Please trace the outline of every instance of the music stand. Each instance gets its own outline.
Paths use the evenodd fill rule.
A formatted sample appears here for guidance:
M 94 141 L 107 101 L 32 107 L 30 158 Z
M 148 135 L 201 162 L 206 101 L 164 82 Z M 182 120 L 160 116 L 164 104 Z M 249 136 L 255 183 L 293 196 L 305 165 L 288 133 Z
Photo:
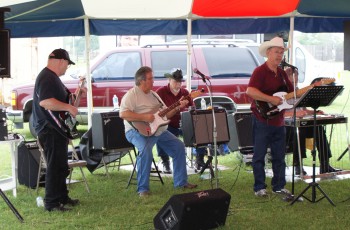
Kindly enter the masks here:
M 314 111 L 313 116 L 313 136 L 314 140 L 313 143 L 312 156 L 313 158 L 312 163 L 313 171 L 312 178 L 312 182 L 291 202 L 291 206 L 302 196 L 310 202 L 315 203 L 325 198 L 334 206 L 336 205 L 333 202 L 322 189 L 319 184 L 315 180 L 316 158 L 316 118 L 317 108 L 321 106 L 326 106 L 330 105 L 343 89 L 343 86 L 316 86 L 306 92 L 298 101 L 295 105 L 295 107 L 312 107 Z M 310 188 L 312 188 L 312 198 L 310 199 L 304 196 L 304 193 Z M 323 195 L 320 199 L 316 200 L 316 188 L 318 188 Z

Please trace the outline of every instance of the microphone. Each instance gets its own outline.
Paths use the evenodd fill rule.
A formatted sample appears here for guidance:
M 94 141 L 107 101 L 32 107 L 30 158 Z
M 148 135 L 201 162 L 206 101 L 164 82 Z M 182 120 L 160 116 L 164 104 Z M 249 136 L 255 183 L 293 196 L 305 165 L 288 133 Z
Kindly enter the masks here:
M 298 70 L 298 68 L 297 67 L 290 64 L 285 61 L 285 57 L 281 62 L 280 64 L 283 70 L 284 67 L 289 67 L 293 69 L 293 73 L 295 69 Z
M 203 82 L 206 83 L 206 80 L 209 78 L 206 76 L 196 68 L 194 70 L 194 73 L 198 74 L 202 79 Z

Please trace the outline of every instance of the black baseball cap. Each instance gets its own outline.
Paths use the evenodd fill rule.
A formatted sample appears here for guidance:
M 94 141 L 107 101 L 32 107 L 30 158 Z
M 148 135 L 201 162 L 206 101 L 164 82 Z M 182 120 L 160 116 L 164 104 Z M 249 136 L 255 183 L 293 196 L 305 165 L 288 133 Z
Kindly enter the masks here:
M 169 72 L 171 73 L 168 73 L 164 74 L 165 77 L 174 79 L 175 80 L 179 82 L 183 81 L 183 77 L 182 70 L 179 68 L 174 68 Z
M 70 60 L 68 52 L 64 49 L 56 49 L 49 55 L 49 59 L 62 59 L 67 60 L 69 64 L 75 65 L 75 63 L 74 62 Z

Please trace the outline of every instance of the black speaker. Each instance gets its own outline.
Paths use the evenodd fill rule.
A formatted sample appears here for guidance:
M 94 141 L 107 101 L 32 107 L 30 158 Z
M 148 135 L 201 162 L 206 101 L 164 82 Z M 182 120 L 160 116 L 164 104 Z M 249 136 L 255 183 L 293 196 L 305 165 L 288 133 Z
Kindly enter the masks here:
M 123 121 L 119 116 L 119 112 L 113 112 L 97 113 L 92 113 L 92 140 L 94 149 L 110 150 L 117 149 L 122 149 L 131 148 L 133 145 L 127 141 L 124 133 L 125 129 Z
M 230 138 L 228 145 L 231 151 L 233 151 L 240 150 L 241 152 L 247 150 L 247 151 L 251 151 L 253 147 L 253 138 L 252 117 L 252 113 L 251 111 L 249 112 L 239 112 L 232 114 L 228 115 L 228 120 L 231 140 Z
M 181 113 L 181 126 L 183 133 L 183 139 L 186 147 L 192 147 L 201 146 L 209 144 L 213 144 L 213 118 L 211 110 L 192 110 L 190 111 Z M 230 139 L 228 127 L 226 111 L 225 109 L 215 109 L 214 111 L 216 120 L 217 140 L 217 144 L 227 143 Z
M 0 78 L 10 78 L 10 32 L 9 30 L 1 29 L 0 30 Z
M 40 159 L 40 152 L 37 145 L 36 141 L 31 141 L 29 142 L 21 142 L 18 147 L 18 180 L 19 184 L 25 185 L 28 187 L 32 188 L 36 188 Z M 40 186 L 44 185 L 45 177 L 45 176 L 44 172 L 40 179 Z
M 229 208 L 231 196 L 219 187 L 218 189 L 207 190 L 189 193 L 174 195 L 169 200 L 161 209 L 155 217 L 153 221 L 155 229 L 160 230 L 172 230 L 189 229 L 193 230 L 200 229 L 210 229 L 225 225 L 227 213 Z

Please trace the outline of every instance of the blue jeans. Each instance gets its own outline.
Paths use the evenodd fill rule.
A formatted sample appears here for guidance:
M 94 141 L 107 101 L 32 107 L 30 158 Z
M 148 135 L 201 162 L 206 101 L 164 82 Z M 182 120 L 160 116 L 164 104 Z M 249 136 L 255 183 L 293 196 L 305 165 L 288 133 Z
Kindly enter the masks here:
M 157 145 L 157 148 L 158 156 L 162 158 L 162 160 L 165 159 L 169 160 L 169 157 L 167 153 L 161 148 Z M 181 135 L 181 130 L 179 128 L 175 128 L 173 127 L 168 125 L 168 126 L 167 130 L 173 134 L 174 136 L 179 137 L 180 133 Z
M 254 191 L 258 191 L 267 187 L 265 181 L 266 177 L 265 172 L 265 157 L 267 152 L 267 148 L 270 147 L 271 151 L 272 163 L 273 177 L 271 183 L 273 191 L 277 191 L 283 189 L 286 184 L 285 175 L 285 139 L 286 132 L 284 126 L 276 127 L 278 126 L 272 126 L 258 120 L 253 116 L 253 133 L 254 151 L 252 163 L 255 182 L 254 185 Z
M 182 187 L 187 184 L 186 157 L 184 144 L 175 136 L 168 131 L 164 131 L 161 135 L 157 136 L 153 136 L 147 137 L 141 135 L 135 130 L 130 130 L 126 132 L 126 136 L 127 140 L 131 143 L 138 149 L 139 153 L 137 159 L 137 174 L 138 186 L 137 191 L 140 192 L 149 191 L 149 180 L 151 168 L 153 157 L 152 150 L 154 145 L 157 144 L 161 148 L 167 150 L 167 154 L 173 158 L 173 173 L 174 187 Z

